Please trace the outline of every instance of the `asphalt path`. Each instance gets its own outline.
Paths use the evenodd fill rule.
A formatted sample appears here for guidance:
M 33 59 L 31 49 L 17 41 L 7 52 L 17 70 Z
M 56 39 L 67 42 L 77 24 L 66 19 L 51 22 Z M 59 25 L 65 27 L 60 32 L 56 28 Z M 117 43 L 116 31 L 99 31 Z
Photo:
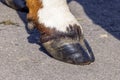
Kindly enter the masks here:
M 96 59 L 95 62 L 89 65 L 82 66 L 69 64 L 56 60 L 47 55 L 39 44 L 39 34 L 37 30 L 31 31 L 31 32 L 27 30 L 26 25 L 26 20 L 24 19 L 26 15 L 25 13 L 16 12 L 16 11 L 0 3 L 0 80 L 120 80 L 120 26 L 120 11 L 119 0 L 110 0 L 112 1 L 106 0 L 102 0 L 96 1 L 94 0 L 90 2 L 89 0 L 81 0 L 77 1 L 70 1 L 69 4 L 70 8 L 72 12 L 76 17 L 82 26 L 83 26 L 84 34 L 86 38 L 90 44 L 93 50 Z

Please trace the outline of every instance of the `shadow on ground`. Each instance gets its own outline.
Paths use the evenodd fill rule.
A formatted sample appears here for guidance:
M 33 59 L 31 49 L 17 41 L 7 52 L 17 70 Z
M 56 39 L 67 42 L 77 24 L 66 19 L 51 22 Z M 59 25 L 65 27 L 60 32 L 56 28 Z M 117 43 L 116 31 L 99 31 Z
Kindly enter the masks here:
M 40 45 L 40 46 L 39 50 L 43 52 L 47 55 L 51 57 L 52 57 L 45 49 L 40 42 L 40 33 L 36 28 L 32 30 L 29 30 L 28 27 L 27 23 L 28 25 L 27 18 L 27 13 L 22 12 L 18 11 L 17 12 L 17 13 L 20 18 L 23 22 L 25 26 L 26 31 L 29 35 L 27 38 L 29 43 L 34 44 Z M 0 0 L 0 2 L 7 6 L 4 2 L 1 1 L 3 0 Z M 8 5 L 8 7 L 9 7 L 9 6 Z
M 120 40 L 120 0 L 73 0 L 75 1 L 79 3 L 83 7 L 85 12 L 87 15 L 93 22 L 101 27 L 109 33 L 119 40 Z M 68 2 L 72 1 L 72 0 L 68 0 Z
M 27 19 L 26 15 L 28 15 L 26 13 L 18 12 L 17 12 L 19 16 L 24 23 L 25 24 L 25 28 L 27 32 L 29 35 L 27 38 L 29 43 L 34 44 L 40 45 L 40 46 L 39 50 L 43 52 L 50 57 L 52 57 L 45 49 L 40 42 L 40 33 L 36 28 L 32 30 L 29 30 L 27 24 Z

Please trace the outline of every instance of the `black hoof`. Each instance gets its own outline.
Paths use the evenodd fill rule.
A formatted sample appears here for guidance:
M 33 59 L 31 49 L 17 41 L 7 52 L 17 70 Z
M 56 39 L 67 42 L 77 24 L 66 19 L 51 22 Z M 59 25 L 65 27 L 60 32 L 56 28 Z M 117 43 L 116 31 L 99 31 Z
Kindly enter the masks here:
M 69 44 L 61 46 L 58 51 L 58 54 L 60 52 L 63 57 L 64 60 L 65 58 L 66 62 L 69 62 L 75 64 L 87 64 L 88 62 L 88 64 L 94 61 L 93 57 L 94 58 L 93 54 L 91 57 L 91 53 L 88 52 L 78 43 L 73 44 L 75 43 L 71 44 Z
M 68 63 L 80 65 L 84 65 L 89 64 L 95 61 L 95 60 L 92 50 L 85 39 L 84 41 L 83 39 L 82 43 L 74 41 L 75 40 L 55 40 L 48 42 L 43 44 L 43 45 L 50 55 L 57 59 Z

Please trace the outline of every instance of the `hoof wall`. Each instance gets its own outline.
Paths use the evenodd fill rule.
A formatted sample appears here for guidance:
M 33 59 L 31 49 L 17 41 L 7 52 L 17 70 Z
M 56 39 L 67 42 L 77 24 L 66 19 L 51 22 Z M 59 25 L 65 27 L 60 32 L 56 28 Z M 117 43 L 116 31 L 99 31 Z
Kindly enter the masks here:
M 95 61 L 95 59 L 92 51 L 90 47 L 87 42 L 87 41 L 84 40 L 83 43 L 78 42 L 76 41 L 60 40 L 56 41 L 58 40 L 52 40 L 54 41 L 50 41 L 43 44 L 43 45 L 50 55 L 54 57 L 53 58 L 60 60 L 64 62 L 65 62 L 78 65 L 87 65 Z
M 75 64 L 79 64 L 84 65 L 85 64 L 89 64 L 95 60 L 91 60 L 94 58 L 91 58 L 95 56 L 92 55 L 91 57 L 91 54 L 86 51 L 79 43 L 72 43 L 74 44 L 69 44 L 61 46 L 58 51 L 59 54 L 60 52 L 63 58 L 64 59 L 66 60 L 63 60 L 69 63 Z

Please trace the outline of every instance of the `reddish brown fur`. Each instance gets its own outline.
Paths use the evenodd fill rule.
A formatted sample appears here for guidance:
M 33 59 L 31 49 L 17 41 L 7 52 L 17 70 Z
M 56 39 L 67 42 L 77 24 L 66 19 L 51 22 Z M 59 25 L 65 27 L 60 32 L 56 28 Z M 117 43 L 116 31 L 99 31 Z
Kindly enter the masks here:
M 37 13 L 38 15 L 38 10 L 42 8 L 43 8 L 42 1 L 40 0 L 26 0 L 26 4 L 29 9 L 29 14 L 28 12 L 27 17 L 28 21 L 34 22 L 32 23 L 34 24 L 36 28 L 38 28 L 39 31 L 43 34 L 50 34 L 50 29 L 49 29 L 42 24 L 38 23 L 38 17 Z
M 32 21 L 36 22 L 38 18 L 37 15 L 38 10 L 43 7 L 42 4 L 43 3 L 39 1 L 41 0 L 26 0 L 26 4 L 29 9 L 29 13 L 27 15 L 28 20 L 32 20 Z

